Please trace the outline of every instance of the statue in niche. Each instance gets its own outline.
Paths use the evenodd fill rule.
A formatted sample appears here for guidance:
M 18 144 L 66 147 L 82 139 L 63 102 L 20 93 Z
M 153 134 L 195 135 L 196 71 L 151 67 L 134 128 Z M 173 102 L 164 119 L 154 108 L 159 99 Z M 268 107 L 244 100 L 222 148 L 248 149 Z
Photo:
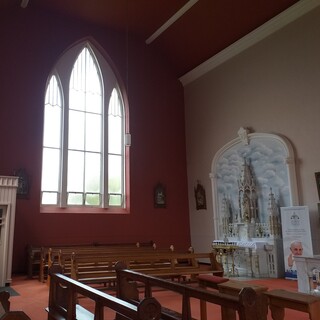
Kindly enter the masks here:
M 243 197 L 243 200 L 241 205 L 242 211 L 242 213 L 243 221 L 248 222 L 250 221 L 250 208 L 248 195 L 245 193 Z

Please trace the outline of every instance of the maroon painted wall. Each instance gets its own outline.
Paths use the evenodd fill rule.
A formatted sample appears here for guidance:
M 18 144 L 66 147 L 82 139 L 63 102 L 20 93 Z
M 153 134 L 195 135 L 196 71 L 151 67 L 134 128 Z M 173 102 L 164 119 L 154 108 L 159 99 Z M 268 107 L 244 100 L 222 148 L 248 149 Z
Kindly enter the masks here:
M 123 79 L 127 77 L 126 64 L 126 35 L 87 24 L 37 11 L 31 6 L 26 9 L 18 8 L 9 12 L 0 12 L 0 123 L 0 175 L 12 175 L 17 168 L 25 168 L 29 176 L 31 186 L 29 199 L 17 199 L 13 265 L 13 272 L 25 271 L 26 244 L 46 245 L 53 244 L 74 243 L 148 241 L 152 239 L 160 246 L 168 246 L 172 244 L 177 248 L 187 248 L 190 244 L 190 234 L 188 209 L 184 122 L 183 88 L 161 56 L 147 47 L 142 40 L 129 38 L 129 61 L 128 84 L 130 127 L 132 138 L 130 170 L 131 213 L 127 215 L 87 214 L 40 214 L 41 151 L 43 122 L 43 107 L 45 84 L 50 71 L 63 51 L 75 42 L 89 36 L 94 38 L 108 53 Z M 167 209 L 157 209 L 153 208 L 153 187 L 161 181 L 167 189 Z

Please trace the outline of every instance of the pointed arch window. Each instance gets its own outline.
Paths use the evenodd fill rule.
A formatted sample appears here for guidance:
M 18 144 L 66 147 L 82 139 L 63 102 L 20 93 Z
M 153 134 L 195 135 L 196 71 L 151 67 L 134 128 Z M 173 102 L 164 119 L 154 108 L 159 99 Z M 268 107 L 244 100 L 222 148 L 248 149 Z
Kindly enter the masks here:
M 116 77 L 102 55 L 89 44 L 85 43 L 74 47 L 67 52 L 58 62 L 48 81 L 45 95 L 44 118 L 43 159 L 42 167 L 41 204 L 43 208 L 63 208 L 92 209 L 128 208 L 126 167 L 128 154 L 125 144 L 125 110 L 122 97 Z

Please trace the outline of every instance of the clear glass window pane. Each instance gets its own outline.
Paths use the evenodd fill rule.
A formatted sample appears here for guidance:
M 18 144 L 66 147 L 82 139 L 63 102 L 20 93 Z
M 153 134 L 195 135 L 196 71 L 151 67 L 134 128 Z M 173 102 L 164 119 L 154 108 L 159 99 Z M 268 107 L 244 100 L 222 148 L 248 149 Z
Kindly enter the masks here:
M 57 79 L 55 75 L 52 75 L 50 79 L 49 83 L 46 90 L 45 101 L 45 105 L 49 105 L 61 107 L 62 106 L 61 99 L 61 90 L 58 84 L 58 83 Z
M 70 192 L 83 192 L 84 190 L 84 152 L 74 151 L 69 151 L 68 154 L 68 172 L 67 191 Z
M 69 149 L 82 150 L 84 150 L 85 127 L 84 129 L 85 122 L 84 120 L 85 118 L 85 113 L 77 111 L 74 111 L 70 110 L 69 113 Z
M 58 202 L 58 195 L 60 179 L 61 143 L 62 101 L 61 94 L 61 90 L 58 84 L 57 78 L 53 75 L 50 79 L 47 87 L 45 96 L 44 117 L 43 147 L 41 184 L 42 196 L 41 203 L 44 204 L 56 205 Z
M 56 149 L 44 148 L 43 151 L 42 175 L 41 190 L 44 191 L 57 191 L 59 190 L 60 164 L 60 149 Z
M 69 89 L 70 93 L 69 94 L 69 108 L 71 109 L 83 111 L 85 110 L 85 58 L 85 54 L 87 50 L 85 47 L 80 54 L 75 62 L 71 75 Z
M 118 93 L 116 89 L 114 88 L 112 91 L 109 103 L 108 112 L 109 115 L 112 115 L 122 117 L 122 111 L 120 99 Z
M 86 198 L 84 199 L 86 199 L 85 203 L 86 205 L 95 206 L 99 206 L 101 203 L 100 198 L 100 194 L 86 194 Z
M 113 155 L 109 155 L 108 159 L 109 159 L 108 175 L 109 181 L 108 179 L 108 184 L 109 194 L 114 193 L 121 193 L 122 191 L 122 158 L 121 156 Z
M 96 192 L 100 193 L 100 186 L 101 166 L 101 155 L 99 154 L 90 153 L 86 153 L 85 164 L 85 192 Z
M 103 116 L 99 115 L 87 113 L 86 116 L 86 132 L 85 136 L 86 142 L 86 151 L 100 152 L 102 143 L 101 144 L 102 133 L 101 129 L 102 117 Z
M 88 48 L 84 48 L 79 55 L 74 65 L 71 76 L 70 83 L 70 97 L 69 108 L 77 110 L 85 111 L 95 113 L 102 113 L 102 89 L 100 73 L 95 62 L 94 58 Z
M 67 204 L 70 205 L 83 205 L 83 194 L 73 193 L 68 193 L 68 197 Z
M 87 49 L 85 53 L 86 57 L 86 93 L 87 91 L 86 98 L 86 111 L 94 113 L 101 113 L 102 109 L 102 97 L 101 80 L 99 76 L 99 72 L 95 61 L 91 53 Z
M 48 192 L 43 192 L 42 194 L 42 198 L 41 203 L 44 205 L 57 205 L 58 201 L 58 193 Z
M 87 92 L 86 95 L 86 111 L 98 114 L 101 114 L 102 104 L 102 97 L 101 93 L 95 93 Z M 100 86 L 100 82 L 98 85 Z
M 122 204 L 122 196 L 121 194 L 115 195 L 117 194 L 110 194 L 109 197 L 109 206 L 121 206 Z
M 118 117 L 111 115 L 109 115 L 109 132 L 108 137 L 109 149 L 109 153 L 120 154 L 122 153 L 122 119 Z
M 85 109 L 85 92 L 81 91 L 79 91 L 71 86 L 70 85 L 69 96 L 69 108 L 75 110 L 84 111 Z M 73 83 L 73 79 L 71 76 L 71 84 Z
M 48 102 L 45 106 L 44 121 L 44 134 L 43 145 L 46 147 L 51 147 L 60 148 L 61 140 L 61 134 L 60 136 L 61 128 L 61 106 L 59 105 L 53 105 L 49 103 Z
M 117 91 L 114 89 L 111 96 L 109 105 L 108 120 L 108 152 L 115 154 L 121 154 L 122 152 L 122 116 L 120 100 Z

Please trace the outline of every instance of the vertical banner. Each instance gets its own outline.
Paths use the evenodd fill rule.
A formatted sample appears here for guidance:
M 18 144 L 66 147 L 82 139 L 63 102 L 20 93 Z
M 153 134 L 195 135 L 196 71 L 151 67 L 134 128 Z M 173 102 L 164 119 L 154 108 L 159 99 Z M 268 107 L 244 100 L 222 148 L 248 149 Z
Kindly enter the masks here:
M 313 252 L 311 236 L 310 224 L 309 215 L 309 211 L 307 206 L 294 206 L 292 207 L 281 207 L 281 218 L 282 228 L 283 244 L 284 254 L 285 276 L 286 279 L 297 279 L 297 270 L 295 265 L 294 256 L 301 255 L 306 256 L 313 256 Z

